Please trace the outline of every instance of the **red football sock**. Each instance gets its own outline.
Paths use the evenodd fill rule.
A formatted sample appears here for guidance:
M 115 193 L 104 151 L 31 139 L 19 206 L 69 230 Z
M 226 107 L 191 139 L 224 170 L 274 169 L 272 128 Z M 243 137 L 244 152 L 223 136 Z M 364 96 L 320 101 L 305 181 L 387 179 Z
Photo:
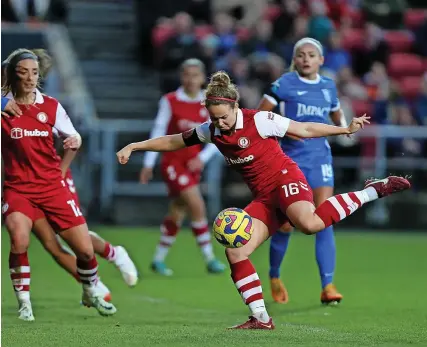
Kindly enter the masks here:
M 357 192 L 353 192 L 342 194 L 336 195 L 329 198 L 320 205 L 314 212 L 321 218 L 325 225 L 326 228 L 342 220 L 354 212 L 363 205 L 363 203 L 367 201 L 363 195 L 365 191 L 359 191 Z
M 18 254 L 10 252 L 9 257 L 9 266 L 10 274 L 15 293 L 19 299 L 24 299 L 29 300 L 30 288 L 30 278 L 31 280 L 29 262 L 27 252 L 22 253 Z

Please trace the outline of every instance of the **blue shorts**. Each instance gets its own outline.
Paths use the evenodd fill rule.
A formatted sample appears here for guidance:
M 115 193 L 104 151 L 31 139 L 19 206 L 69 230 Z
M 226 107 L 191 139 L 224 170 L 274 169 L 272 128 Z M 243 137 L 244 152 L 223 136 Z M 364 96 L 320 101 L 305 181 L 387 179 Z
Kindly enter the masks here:
M 313 190 L 320 187 L 334 187 L 334 174 L 333 167 L 331 163 L 327 163 L 323 164 L 317 164 L 311 167 L 300 167 L 306 178 L 308 183 Z

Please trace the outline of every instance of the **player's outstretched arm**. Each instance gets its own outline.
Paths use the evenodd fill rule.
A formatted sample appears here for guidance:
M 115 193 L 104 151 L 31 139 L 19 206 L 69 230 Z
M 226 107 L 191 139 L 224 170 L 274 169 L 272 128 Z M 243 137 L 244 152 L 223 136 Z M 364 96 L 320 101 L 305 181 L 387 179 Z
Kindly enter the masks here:
M 173 151 L 181 149 L 186 147 L 183 138 L 182 134 L 177 134 L 171 135 L 162 136 L 144 141 L 129 144 L 122 149 L 116 153 L 118 160 L 121 164 L 126 164 L 128 161 L 130 156 L 133 151 L 145 151 L 162 152 Z
M 353 118 L 351 124 L 347 127 L 339 127 L 320 123 L 308 122 L 302 123 L 290 120 L 287 132 L 289 134 L 303 138 L 313 138 L 329 136 L 351 134 L 356 132 L 361 129 L 363 129 L 365 124 L 369 124 L 370 117 L 364 116 L 357 118 Z

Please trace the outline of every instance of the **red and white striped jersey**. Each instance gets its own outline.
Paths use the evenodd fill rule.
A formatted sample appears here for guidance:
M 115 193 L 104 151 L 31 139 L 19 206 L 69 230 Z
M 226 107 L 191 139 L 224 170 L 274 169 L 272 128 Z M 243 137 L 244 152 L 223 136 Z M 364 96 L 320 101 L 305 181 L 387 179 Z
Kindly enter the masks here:
M 270 192 L 276 188 L 279 181 L 291 166 L 296 166 L 294 161 L 284 154 L 278 142 L 277 137 L 282 137 L 286 134 L 290 120 L 272 112 L 243 109 L 238 109 L 235 131 L 229 135 L 223 134 L 210 122 L 205 123 L 196 128 L 196 130 L 199 140 L 204 143 L 213 143 L 224 156 L 227 164 L 241 174 L 245 182 L 255 196 L 261 196 Z
M 210 118 L 207 110 L 201 103 L 204 99 L 204 91 L 202 91 L 194 98 L 190 98 L 184 91 L 182 87 L 173 92 L 169 93 L 163 96 L 159 103 L 159 108 L 154 127 L 150 135 L 150 138 L 181 133 L 196 127 L 205 122 Z M 185 162 L 199 155 L 202 162 L 207 162 L 216 151 L 215 145 L 208 145 L 202 150 L 202 146 L 194 146 L 182 149 L 175 152 L 167 152 L 163 153 L 162 158 L 163 162 L 177 161 Z M 146 152 L 144 159 L 144 167 L 153 167 L 155 163 L 158 153 L 156 152 Z
M 67 137 L 77 133 L 71 121 L 63 107 L 56 99 L 42 94 L 36 89 L 36 99 L 34 105 L 19 105 L 23 113 L 20 117 L 3 118 L 1 123 L 2 129 L 1 150 L 4 163 L 4 173 L 5 177 L 4 186 L 25 193 L 43 193 L 55 189 L 61 184 L 62 178 L 60 167 L 60 161 L 54 146 L 53 128 L 57 130 L 59 134 Z

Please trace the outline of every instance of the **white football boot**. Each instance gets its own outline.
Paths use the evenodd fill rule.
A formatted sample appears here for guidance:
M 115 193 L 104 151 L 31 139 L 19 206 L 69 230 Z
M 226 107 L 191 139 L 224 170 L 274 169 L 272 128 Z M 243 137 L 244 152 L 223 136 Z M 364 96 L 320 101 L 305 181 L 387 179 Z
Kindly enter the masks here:
M 103 283 L 99 278 L 98 281 L 96 285 L 95 286 L 95 291 L 96 295 L 102 297 L 105 301 L 110 302 L 111 302 L 112 298 L 110 290 Z
M 116 307 L 111 303 L 105 301 L 102 297 L 95 294 L 95 290 L 93 290 L 93 294 L 91 294 L 89 290 L 84 290 L 82 297 L 82 304 L 87 307 L 92 307 L 96 309 L 100 315 L 105 316 L 109 316 L 114 315 L 117 311 Z
M 21 301 L 19 304 L 19 308 L 18 312 L 19 314 L 18 318 L 24 321 L 34 321 L 35 319 L 33 314 L 31 302 L 29 301 Z
M 129 256 L 127 252 L 124 247 L 120 246 L 114 246 L 115 254 L 115 258 L 113 262 L 118 269 L 121 273 L 124 280 L 127 285 L 132 287 L 136 285 L 138 281 L 138 273 L 135 265 Z

